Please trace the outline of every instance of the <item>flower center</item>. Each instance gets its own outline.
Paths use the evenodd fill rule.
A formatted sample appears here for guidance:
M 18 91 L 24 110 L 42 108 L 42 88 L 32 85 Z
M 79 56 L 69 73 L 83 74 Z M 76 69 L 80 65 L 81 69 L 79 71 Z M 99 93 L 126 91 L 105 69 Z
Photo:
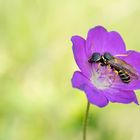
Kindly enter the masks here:
M 100 63 L 96 64 L 94 64 L 96 63 L 92 64 L 92 74 L 91 79 L 90 79 L 93 84 L 96 88 L 101 89 L 101 90 L 106 89 L 110 87 L 111 87 L 117 76 L 117 74 L 112 70 L 110 66 L 101 66 Z

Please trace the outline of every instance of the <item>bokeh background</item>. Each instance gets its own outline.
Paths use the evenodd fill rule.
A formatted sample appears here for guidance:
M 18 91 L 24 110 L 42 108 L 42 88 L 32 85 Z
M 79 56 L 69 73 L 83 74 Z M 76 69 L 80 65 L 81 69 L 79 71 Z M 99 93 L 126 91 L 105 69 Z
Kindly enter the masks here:
M 71 47 L 72 45 L 70 39 L 72 35 L 79 35 L 86 37 L 87 31 L 92 27 L 98 25 L 103 25 L 109 30 L 114 30 L 119 31 L 126 43 L 128 49 L 133 49 L 140 51 L 140 0 L 59 0 L 0 0 L 0 140 L 81 140 L 82 136 L 82 127 L 86 104 L 85 94 L 78 90 L 72 88 L 70 80 L 74 71 L 78 69 L 74 61 Z M 126 105 L 112 103 L 108 106 L 101 109 L 95 106 L 91 106 L 89 118 L 88 135 L 88 140 L 140 140 L 140 107 L 134 104 Z M 137 94 L 140 101 L 139 90 Z

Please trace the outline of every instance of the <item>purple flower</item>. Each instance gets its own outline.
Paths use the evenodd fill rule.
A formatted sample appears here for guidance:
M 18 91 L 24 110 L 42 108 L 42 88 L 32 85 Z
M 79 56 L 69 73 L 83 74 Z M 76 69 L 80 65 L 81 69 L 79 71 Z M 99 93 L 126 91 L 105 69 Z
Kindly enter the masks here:
M 119 33 L 114 31 L 108 32 L 104 27 L 100 26 L 97 26 L 89 30 L 86 41 L 83 37 L 77 36 L 72 36 L 71 40 L 73 44 L 73 52 L 75 60 L 80 70 L 75 72 L 74 73 L 71 82 L 72 80 L 72 86 L 81 90 L 85 92 L 86 95 L 89 102 L 97 106 L 102 107 L 106 106 L 109 102 L 114 102 L 127 104 L 133 102 L 137 104 L 138 104 L 138 101 L 135 94 L 134 90 L 140 89 L 140 53 L 132 50 L 127 51 L 123 40 Z M 92 57 L 93 53 L 97 53 L 101 54 L 102 57 L 106 52 L 110 53 L 113 57 L 119 60 L 121 60 L 132 67 L 135 71 L 137 78 L 130 77 L 130 82 L 127 83 L 122 80 L 119 74 L 119 70 L 122 68 L 120 67 L 125 68 L 125 64 L 119 64 L 120 68 L 118 71 L 118 69 L 111 66 L 109 64 L 101 65 L 101 62 L 95 63 L 97 62 L 89 63 L 89 59 Z M 123 68 L 123 72 L 128 76 L 129 76 L 129 70 L 131 75 L 131 69 L 128 69 L 126 72 Z

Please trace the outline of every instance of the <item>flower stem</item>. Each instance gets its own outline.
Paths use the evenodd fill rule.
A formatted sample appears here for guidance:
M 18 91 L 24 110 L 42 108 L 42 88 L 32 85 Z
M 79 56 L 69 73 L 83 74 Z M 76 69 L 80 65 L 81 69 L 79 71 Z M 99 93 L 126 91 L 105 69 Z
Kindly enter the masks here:
M 89 101 L 88 100 L 87 104 L 85 116 L 83 130 L 83 140 L 86 140 L 86 136 L 87 124 L 88 117 L 90 105 Z

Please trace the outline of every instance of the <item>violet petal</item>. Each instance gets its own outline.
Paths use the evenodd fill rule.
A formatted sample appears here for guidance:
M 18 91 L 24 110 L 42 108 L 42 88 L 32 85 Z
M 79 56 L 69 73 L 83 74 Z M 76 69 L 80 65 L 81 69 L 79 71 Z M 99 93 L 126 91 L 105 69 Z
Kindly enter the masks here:
M 73 36 L 71 39 L 71 40 L 73 44 L 73 52 L 75 60 L 78 66 L 81 71 L 85 76 L 90 77 L 91 73 L 91 68 L 89 67 L 91 67 L 88 61 L 88 59 L 85 52 L 85 41 L 82 37 L 78 36 Z
M 131 65 L 138 73 L 137 72 L 139 78 L 140 76 L 140 52 L 136 52 L 136 51 L 129 50 L 128 52 L 127 50 L 127 56 L 125 56 L 119 57 L 127 63 Z M 117 88 L 129 90 L 135 90 L 140 89 L 140 79 L 136 80 L 138 79 L 134 80 L 136 79 L 132 80 L 129 84 L 126 84 L 122 82 L 121 81 L 117 83 L 113 83 L 113 86 L 111 87 Z
M 106 106 L 108 103 L 108 101 L 106 97 L 102 94 L 100 94 L 100 93 L 90 82 L 81 72 L 76 71 L 73 76 L 71 82 L 72 80 L 72 84 L 74 88 L 77 88 L 81 90 L 85 91 L 85 92 L 90 103 L 91 103 L 97 106 L 102 107 Z
M 123 54 L 127 51 L 126 50 L 125 44 L 122 38 L 119 33 L 118 33 L 114 31 L 108 32 L 104 27 L 100 26 L 96 26 L 96 27 L 89 30 L 86 43 L 86 52 L 88 56 L 91 56 L 93 52 L 98 52 L 102 54 L 105 52 L 109 52 L 113 55 L 119 54 Z
M 128 51 L 127 52 L 127 56 L 125 57 L 121 57 L 122 59 L 135 68 L 137 71 L 138 72 L 140 73 L 140 52 L 132 51 L 134 50 L 130 50 Z
M 99 107 L 103 107 L 107 105 L 109 102 L 107 98 L 100 92 L 97 90 L 97 89 L 86 86 L 85 89 L 86 94 L 89 102 Z
M 134 92 L 135 91 L 127 91 L 129 90 L 125 91 L 127 90 L 113 89 L 111 88 L 108 90 L 103 91 L 103 94 L 107 97 L 109 101 L 114 102 L 122 103 L 127 104 L 132 102 L 136 102 L 134 103 L 138 104 L 138 101 L 136 96 Z
M 111 87 L 114 88 L 120 89 L 122 90 L 126 89 L 124 90 L 135 90 L 140 89 L 140 80 L 134 80 L 129 83 L 130 84 L 123 83 L 120 79 L 120 82 L 114 82 Z

